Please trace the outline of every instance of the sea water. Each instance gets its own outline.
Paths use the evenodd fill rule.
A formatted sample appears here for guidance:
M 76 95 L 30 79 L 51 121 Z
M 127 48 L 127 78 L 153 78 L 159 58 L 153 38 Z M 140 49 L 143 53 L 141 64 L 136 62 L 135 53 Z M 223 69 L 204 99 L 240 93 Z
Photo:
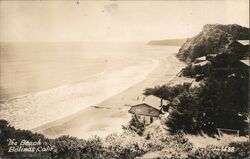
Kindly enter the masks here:
M 150 72 L 157 67 L 159 61 L 167 52 L 172 51 L 176 52 L 178 47 L 162 46 L 151 46 L 141 43 L 96 43 L 62 42 L 60 43 L 1 43 L 0 74 L 0 93 L 1 97 L 0 110 L 0 117 L 7 120 L 16 127 L 30 129 L 43 124 L 71 114 L 102 101 L 119 93 L 137 83 L 145 79 Z

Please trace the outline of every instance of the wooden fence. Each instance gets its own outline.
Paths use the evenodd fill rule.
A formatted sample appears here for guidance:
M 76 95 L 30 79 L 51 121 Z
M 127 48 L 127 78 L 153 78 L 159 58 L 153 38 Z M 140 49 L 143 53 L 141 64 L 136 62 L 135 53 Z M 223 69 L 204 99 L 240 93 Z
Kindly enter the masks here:
M 219 137 L 223 136 L 223 132 L 232 132 L 235 133 L 238 137 L 240 132 L 239 130 L 229 129 L 221 128 L 217 128 L 218 133 Z

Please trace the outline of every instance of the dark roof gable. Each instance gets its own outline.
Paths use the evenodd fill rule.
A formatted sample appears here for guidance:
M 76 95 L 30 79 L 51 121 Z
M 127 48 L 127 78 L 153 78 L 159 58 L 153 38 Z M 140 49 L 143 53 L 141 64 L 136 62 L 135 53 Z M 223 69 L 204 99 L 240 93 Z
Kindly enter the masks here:
M 149 105 L 145 103 L 142 103 L 137 105 L 131 106 L 131 108 L 128 112 L 132 114 L 141 115 L 149 116 L 153 116 L 158 117 L 160 113 L 160 109 L 159 111 L 160 108 L 158 109 Z

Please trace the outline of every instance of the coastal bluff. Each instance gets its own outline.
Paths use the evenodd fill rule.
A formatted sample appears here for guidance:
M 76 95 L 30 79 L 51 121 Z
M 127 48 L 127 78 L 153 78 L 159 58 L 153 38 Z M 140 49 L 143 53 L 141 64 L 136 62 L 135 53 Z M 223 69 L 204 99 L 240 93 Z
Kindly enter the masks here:
M 177 55 L 177 57 L 181 60 L 187 62 L 185 63 L 190 63 L 194 61 L 196 58 L 210 54 L 217 54 L 223 52 L 232 41 L 237 40 L 248 40 L 249 38 L 249 28 L 248 28 L 235 24 L 224 25 L 220 24 L 208 24 L 203 27 L 203 28 L 201 32 L 197 35 L 191 38 L 187 39 L 187 40 L 181 47 Z

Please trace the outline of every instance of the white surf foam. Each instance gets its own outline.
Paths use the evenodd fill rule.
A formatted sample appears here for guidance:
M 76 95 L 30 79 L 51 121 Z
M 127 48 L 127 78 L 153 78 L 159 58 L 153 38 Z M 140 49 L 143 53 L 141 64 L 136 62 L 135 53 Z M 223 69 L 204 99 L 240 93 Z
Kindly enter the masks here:
M 11 125 L 12 125 L 18 128 L 31 129 L 41 125 L 64 117 L 77 112 L 88 107 L 92 105 L 96 105 L 104 100 L 113 96 L 119 93 L 137 83 L 143 81 L 150 72 L 158 66 L 158 61 L 153 59 L 147 58 L 145 57 L 146 60 L 140 62 L 136 65 L 130 66 L 119 70 L 105 71 L 97 75 L 90 78 L 84 82 L 70 85 L 66 85 L 48 90 L 42 91 L 37 93 L 21 96 L 0 104 L 0 117 L 9 121 Z

